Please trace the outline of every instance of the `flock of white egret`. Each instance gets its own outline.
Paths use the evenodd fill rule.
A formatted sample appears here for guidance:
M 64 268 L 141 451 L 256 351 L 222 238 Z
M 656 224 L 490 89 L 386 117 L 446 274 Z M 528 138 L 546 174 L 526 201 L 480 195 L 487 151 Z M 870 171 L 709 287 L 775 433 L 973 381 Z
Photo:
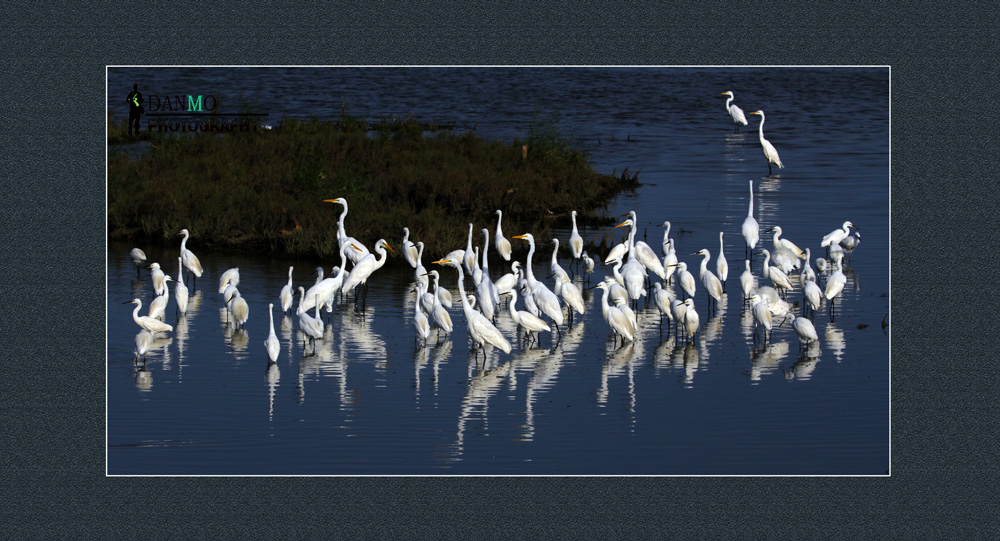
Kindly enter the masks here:
M 577 283 L 559 263 L 559 238 L 551 239 L 552 249 L 548 277 L 535 276 L 536 239 L 530 232 L 506 238 L 502 228 L 503 210 L 495 210 L 494 251 L 511 271 L 494 281 L 489 269 L 490 229 L 481 228 L 482 248 L 474 241 L 475 224 L 469 222 L 467 244 L 430 263 L 455 270 L 460 307 L 474 348 L 485 353 L 486 344 L 510 354 L 511 340 L 497 326 L 498 318 L 507 317 L 524 331 L 524 341 L 530 349 L 545 332 L 557 343 L 564 324 L 572 324 L 574 314 L 584 315 L 587 309 L 581 289 L 596 269 L 577 226 L 577 211 L 571 211 L 572 230 L 568 240 L 573 269 L 581 269 L 585 279 Z M 825 301 L 833 321 L 834 301 L 844 289 L 843 258 L 860 245 L 860 232 L 849 220 L 819 240 L 828 257 L 814 259 L 819 275 L 812 269 L 811 248 L 802 249 L 784 236 L 778 224 L 764 231 L 773 234 L 773 248 L 764 249 L 759 225 L 754 216 L 753 183 L 751 179 L 748 212 L 740 230 L 746 244 L 744 270 L 738 278 L 741 294 L 754 319 L 754 342 L 760 330 L 765 345 L 774 326 L 789 320 L 802 345 L 819 340 L 811 319 Z M 593 287 L 601 290 L 600 308 L 606 324 L 622 344 L 640 339 L 637 316 L 640 299 L 652 300 L 661 320 L 690 342 L 696 340 L 701 322 L 694 301 L 699 287 L 687 263 L 678 258 L 669 220 L 653 222 L 665 228 L 660 253 L 636 236 L 640 223 L 635 210 L 614 228 L 628 227 L 626 240 L 612 247 L 603 262 L 610 272 Z M 292 285 L 294 267 L 288 268 L 288 281 L 277 295 L 277 304 L 284 315 L 290 313 L 297 290 L 299 302 L 295 313 L 303 339 L 313 345 L 325 335 L 320 309 L 330 312 L 350 294 L 364 312 L 368 280 L 384 265 L 392 248 L 384 238 L 375 243 L 374 253 L 346 232 L 347 201 L 342 197 L 323 201 L 343 206 L 337 225 L 340 264 L 325 278 L 322 267 L 316 269 L 317 281 L 310 287 Z M 417 343 L 426 345 L 433 330 L 449 339 L 454 329 L 450 310 L 455 308 L 451 292 L 441 284 L 442 274 L 423 265 L 424 242 L 411 242 L 409 229 L 404 227 L 401 252 L 413 271 L 413 285 L 406 294 L 415 296 L 412 317 Z M 156 334 L 172 332 L 173 327 L 163 321 L 169 296 L 168 282 L 175 281 L 155 261 L 148 266 L 155 296 L 146 315 L 140 317 L 141 299 L 134 299 L 133 321 L 141 328 L 135 339 L 135 359 L 144 358 Z M 701 257 L 698 273 L 709 317 L 726 293 L 730 266 L 724 252 L 724 231 L 720 231 L 714 269 L 710 268 L 712 253 L 705 247 L 689 255 Z M 175 294 L 176 314 L 186 313 L 189 293 L 183 276 L 186 269 L 191 285 L 204 274 L 200 261 L 187 247 L 189 231 L 182 229 Z M 233 326 L 244 326 L 249 317 L 249 306 L 239 291 L 239 268 L 233 268 L 221 273 L 218 286 Z M 763 136 L 764 111 L 754 111 L 761 116 L 759 140 L 770 171 L 771 164 L 783 167 L 775 148 Z M 269 303 L 270 332 L 264 346 L 272 363 L 277 359 L 281 347 L 274 332 L 273 303 Z M 742 110 L 733 103 L 733 92 L 725 92 L 727 109 L 737 127 L 748 124 Z M 511 239 L 527 242 L 528 250 L 524 263 L 512 259 Z M 796 317 L 788 293 L 800 287 L 802 316 Z M 129 255 L 139 271 L 147 257 L 137 247 Z M 758 277 L 753 272 L 753 255 L 764 255 Z M 825 284 L 821 287 L 817 279 L 825 277 Z M 465 287 L 468 278 L 473 293 Z

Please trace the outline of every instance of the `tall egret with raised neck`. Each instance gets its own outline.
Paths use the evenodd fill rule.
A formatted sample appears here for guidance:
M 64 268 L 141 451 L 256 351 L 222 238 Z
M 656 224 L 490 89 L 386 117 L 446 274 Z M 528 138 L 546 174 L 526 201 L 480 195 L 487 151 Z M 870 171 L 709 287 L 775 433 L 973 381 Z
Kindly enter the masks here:
M 542 331 L 552 332 L 550 326 L 538 317 L 527 311 L 519 311 L 516 306 L 517 300 L 517 287 L 510 290 L 511 299 L 508 305 L 508 310 L 512 320 L 518 325 L 524 328 L 529 338 L 533 339 L 532 333 L 539 333 Z
M 349 250 L 346 252 L 349 259 L 356 265 L 361 259 L 370 254 L 369 250 L 358 240 L 347 235 L 344 222 L 349 210 L 347 201 L 344 197 L 332 199 L 327 199 L 323 201 L 326 202 L 343 205 L 343 210 L 338 220 L 338 227 L 337 236 L 339 245 L 355 245 L 357 250 Z
M 453 329 L 453 324 L 449 314 L 443 304 L 439 292 L 445 288 L 439 288 L 440 275 L 437 270 L 430 270 L 429 275 L 433 277 L 434 297 L 431 314 L 431 318 L 435 325 L 440 330 L 444 330 L 446 334 L 451 334 Z M 451 302 L 449 293 L 449 303 Z
M 792 318 L 792 326 L 799 339 L 800 349 L 804 344 L 808 344 L 812 342 L 818 342 L 818 335 L 813 324 L 809 319 L 796 317 L 793 313 L 787 313 L 786 318 Z
M 178 256 L 178 262 L 179 268 L 178 272 L 179 276 L 175 289 L 175 293 L 176 309 L 179 314 L 186 314 L 188 308 L 189 292 L 183 280 L 183 269 L 182 258 Z
M 792 289 L 792 285 L 787 275 L 780 269 L 776 267 L 770 266 L 770 252 L 766 249 L 759 250 L 765 255 L 765 259 L 763 267 L 763 275 L 770 280 L 775 289 L 787 291 Z
M 665 281 L 665 272 L 662 263 L 653 250 L 644 241 L 635 241 L 638 225 L 636 213 L 634 210 L 627 213 L 630 217 L 632 228 L 632 233 L 630 236 L 629 245 L 630 254 L 634 250 L 636 259 L 647 269 Z
M 557 260 L 558 251 L 560 242 L 558 238 L 553 238 L 552 242 L 554 246 L 550 263 L 550 272 L 558 279 L 565 277 L 568 279 L 569 275 L 559 264 Z
M 418 287 L 413 288 L 417 295 L 417 298 L 414 303 L 414 312 L 413 323 L 416 333 L 416 341 L 425 343 L 430 334 L 430 327 L 426 316 L 421 309 L 421 304 L 422 289 L 418 283 Z
M 501 224 L 502 220 L 502 210 L 499 209 L 494 212 L 497 216 L 497 223 L 495 235 L 495 247 L 497 251 L 504 260 L 509 262 L 511 258 L 511 243 L 504 237 Z
M 570 237 L 569 244 L 574 262 L 579 262 L 583 254 L 584 241 L 578 230 L 576 219 L 577 210 L 571 211 L 572 229 Z
M 771 164 L 776 165 L 779 169 L 783 168 L 783 165 L 774 146 L 763 136 L 763 127 L 765 119 L 764 111 L 759 110 L 758 111 L 752 112 L 751 115 L 758 115 L 761 117 L 761 121 L 759 125 L 759 139 L 762 147 L 762 151 L 768 163 L 769 177 L 772 173 Z
M 730 116 L 734 124 L 735 131 L 739 133 L 739 127 L 749 125 L 742 109 L 731 102 L 734 100 L 734 95 L 732 91 L 727 91 L 720 94 L 721 95 L 728 95 L 729 97 L 726 102 L 726 109 Z
M 723 292 L 726 292 L 726 283 L 728 276 L 729 268 L 728 263 L 724 255 L 724 239 L 723 241 L 724 232 L 720 231 L 719 235 L 720 245 L 720 249 L 716 261 L 716 269 L 718 278 L 721 283 Z
M 147 259 L 146 255 L 142 249 L 136 248 L 132 248 L 130 252 L 130 258 L 135 265 L 137 270 L 137 277 L 141 277 L 140 267 Z
M 692 298 L 689 298 L 684 301 L 686 308 L 684 314 L 684 325 L 687 341 L 694 341 L 700 325 L 700 319 L 695 307 L 694 302 Z
M 292 275 L 294 267 L 290 265 L 288 272 L 288 283 L 282 287 L 279 296 L 282 312 L 286 315 L 293 302 Z
M 305 296 L 305 289 L 302 285 L 298 287 L 300 295 L 300 301 L 298 305 L 297 313 L 299 320 L 299 329 L 305 334 L 304 338 L 308 338 L 313 345 L 313 349 L 315 352 L 315 339 L 322 339 L 323 331 L 322 323 L 318 321 L 308 314 L 307 310 L 303 309 L 303 303 Z
M 126 301 L 121 304 L 134 304 L 137 306 L 133 311 L 133 321 L 141 328 L 150 332 L 167 332 L 173 330 L 173 326 L 148 316 L 139 316 L 138 314 L 142 307 L 142 303 L 140 299 L 136 298 L 130 301 Z
M 407 263 L 415 269 L 417 265 L 417 260 L 418 252 L 415 244 L 409 240 L 410 233 L 408 227 L 403 227 L 404 234 L 401 251 Z
M 280 343 L 275 332 L 273 318 L 273 303 L 269 303 L 268 307 L 269 309 L 269 334 L 267 339 L 265 340 L 264 345 L 271 363 L 275 363 L 280 352 Z
M 179 235 L 183 235 L 180 250 L 183 264 L 195 278 L 202 276 L 203 272 L 202 266 L 196 255 L 186 248 L 186 243 L 189 237 L 189 231 L 186 229 L 182 229 Z M 195 281 L 193 277 L 192 282 L 194 288 Z
M 369 254 L 363 258 L 354 266 L 349 275 L 344 282 L 341 290 L 343 295 L 352 292 L 359 285 L 365 284 L 371 275 L 385 264 L 387 257 L 386 248 L 391 252 L 395 252 L 384 239 L 379 239 L 374 248 L 379 255 L 378 260 L 374 255 Z M 356 251 L 360 252 L 360 247 L 351 243 L 350 247 Z
M 768 308 L 767 304 L 759 294 L 753 294 L 750 299 L 750 303 L 755 323 L 754 334 L 754 340 L 756 341 L 757 332 L 758 328 L 763 328 L 763 342 L 768 342 L 768 332 L 772 330 L 772 312 Z
M 463 270 L 459 261 L 448 259 L 435 261 L 432 263 L 450 266 L 458 270 L 458 279 L 459 293 L 468 325 L 467 326 L 470 337 L 481 347 L 488 343 L 502 350 L 506 353 L 510 353 L 511 345 L 487 317 L 472 308 L 465 292 Z
M 706 248 L 690 255 L 702 255 L 703 257 L 700 266 L 700 278 L 707 293 L 707 308 L 710 316 L 714 298 L 716 307 L 718 302 L 722 298 L 722 286 L 720 281 L 707 267 L 710 256 L 710 252 Z
M 636 229 L 633 219 L 629 219 L 615 227 L 620 227 L 628 225 L 632 226 L 628 238 L 628 256 L 622 270 L 622 274 L 624 281 L 624 285 L 633 303 L 637 303 L 638 299 L 646 294 L 644 287 L 647 275 L 645 266 L 637 258 L 634 240 Z
M 150 317 L 159 319 L 164 313 L 169 297 L 169 291 L 167 283 L 173 279 L 167 274 L 164 278 L 164 285 L 162 293 L 153 299 L 154 300 L 150 303 L 148 315 Z
M 836 229 L 824 236 L 821 242 L 821 247 L 827 247 L 833 244 L 838 244 L 843 240 L 850 235 L 850 227 L 858 228 L 850 221 L 844 221 L 840 229 Z
M 466 249 L 465 250 L 464 257 L 462 262 L 466 272 L 470 277 L 474 276 L 476 267 L 478 269 L 477 256 L 475 251 L 474 251 L 472 239 L 473 235 L 473 223 L 468 223 L 469 229 Z
M 615 333 L 623 337 L 623 340 L 634 341 L 635 337 L 630 323 L 624 312 L 618 306 L 610 306 L 608 302 L 609 290 L 610 284 L 608 279 L 597 284 L 595 287 L 602 289 L 604 291 L 601 302 L 602 310 L 602 314 L 605 320 Z
M 752 261 L 751 256 L 759 239 L 759 225 L 753 215 L 753 190 L 752 186 L 753 180 L 749 181 L 750 189 L 750 197 L 747 217 L 745 219 L 742 225 L 742 234 L 745 240 L 746 248 L 745 256 Z
M 512 238 L 523 239 L 529 243 L 529 250 L 525 267 L 526 277 L 533 300 L 538 309 L 551 319 L 557 325 L 557 332 L 561 333 L 559 326 L 563 321 L 563 313 L 557 296 L 543 283 L 535 279 L 533 272 L 532 264 L 535 247 L 534 237 L 530 233 L 526 233 Z

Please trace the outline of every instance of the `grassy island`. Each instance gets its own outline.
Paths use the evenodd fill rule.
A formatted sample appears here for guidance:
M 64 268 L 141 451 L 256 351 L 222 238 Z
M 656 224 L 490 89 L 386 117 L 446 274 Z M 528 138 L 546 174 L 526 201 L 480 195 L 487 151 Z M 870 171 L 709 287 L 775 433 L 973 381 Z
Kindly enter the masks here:
M 426 243 L 424 263 L 453 249 L 465 247 L 469 222 L 475 223 L 474 243 L 481 244 L 481 227 L 495 231 L 497 209 L 503 209 L 503 229 L 507 238 L 527 231 L 544 240 L 554 225 L 567 224 L 570 210 L 578 210 L 578 223 L 606 223 L 599 212 L 617 192 L 637 186 L 637 175 L 608 176 L 594 172 L 584 151 L 573 148 L 549 123 L 532 126 L 526 139 L 507 143 L 483 140 L 473 131 L 459 133 L 407 119 L 370 123 L 344 115 L 337 121 L 287 121 L 274 130 L 142 136 L 148 149 L 132 153 L 108 149 L 108 236 L 138 243 L 175 243 L 177 231 L 187 227 L 200 247 L 330 259 L 337 259 L 336 224 L 343 207 L 322 201 L 343 196 L 350 206 L 345 222 L 348 233 L 371 247 L 383 237 L 398 251 L 404 226 L 410 229 L 410 240 Z M 123 141 L 123 137 L 111 126 L 108 143 Z M 526 252 L 525 243 L 513 242 L 516 252 Z

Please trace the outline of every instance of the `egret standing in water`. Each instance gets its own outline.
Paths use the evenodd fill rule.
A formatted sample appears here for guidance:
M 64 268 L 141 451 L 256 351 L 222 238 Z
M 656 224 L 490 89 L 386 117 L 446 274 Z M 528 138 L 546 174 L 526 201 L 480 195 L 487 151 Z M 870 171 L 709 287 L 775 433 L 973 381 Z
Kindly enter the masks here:
M 147 259 L 146 255 L 143 250 L 137 248 L 133 248 L 130 252 L 130 257 L 136 267 L 137 271 L 137 276 L 141 278 L 140 267 Z
M 594 287 L 601 288 L 604 292 L 602 296 L 602 313 L 605 319 L 608 324 L 616 334 L 622 336 L 624 346 L 624 340 L 633 341 L 635 340 L 634 332 L 628 318 L 622 310 L 616 306 L 610 306 L 608 303 L 610 280 L 606 280 L 599 283 Z
M 689 298 L 684 301 L 686 308 L 684 314 L 684 327 L 688 342 L 695 340 L 700 323 L 699 316 L 695 308 L 694 303 L 692 298 Z
M 146 354 L 152 345 L 154 337 L 150 332 L 144 329 L 137 334 L 135 338 L 135 364 L 141 355 L 145 364 Z
M 245 324 L 249 316 L 249 309 L 247 301 L 237 291 L 231 301 L 231 309 L 233 316 L 235 326 L 240 327 L 245 329 Z
M 772 313 L 768 308 L 766 303 L 760 295 L 756 294 L 750 297 L 751 308 L 755 322 L 754 337 L 754 342 L 756 339 L 758 326 L 764 328 L 763 335 L 763 342 L 767 342 L 768 333 L 772 328 Z
M 724 243 L 723 238 L 724 232 L 720 232 L 719 238 L 720 240 L 720 250 L 716 262 L 716 268 L 718 277 L 721 283 L 723 292 L 726 292 L 726 283 L 728 276 L 728 269 L 729 271 L 728 263 L 724 255 Z
M 828 302 L 831 316 L 831 321 L 833 321 L 835 312 L 834 304 L 834 300 L 843 290 L 846 283 L 846 277 L 842 271 L 842 259 L 836 260 L 837 266 L 836 270 L 832 273 L 826 284 L 824 295 Z
M 150 303 L 148 315 L 149 317 L 159 319 L 164 313 L 169 297 L 169 291 L 167 282 L 172 280 L 171 276 L 167 275 L 163 278 L 164 284 L 163 290 L 161 294 L 154 298 L 152 302 Z
M 186 229 L 182 229 L 179 235 L 183 235 L 180 250 L 183 264 L 195 278 L 197 277 L 201 277 L 203 273 L 202 265 L 195 254 L 186 248 L 186 243 L 189 237 L 189 231 Z M 196 282 L 194 278 L 192 278 L 192 289 L 196 288 Z
M 271 363 L 275 363 L 280 351 L 280 343 L 275 332 L 273 320 L 273 303 L 269 303 L 269 320 L 270 326 L 269 335 L 264 344 Z
M 223 293 L 228 285 L 238 286 L 240 280 L 238 267 L 228 269 L 220 276 L 218 293 Z
M 151 269 L 150 274 L 155 295 L 162 295 L 165 287 L 164 278 L 165 275 L 158 262 L 153 262 L 147 267 Z
M 541 282 L 535 279 L 533 272 L 532 264 L 535 247 L 534 237 L 530 233 L 526 233 L 512 238 L 526 240 L 529 244 L 529 250 L 525 267 L 525 273 L 529 288 L 535 304 L 540 310 L 554 322 L 557 328 L 557 333 L 561 334 L 561 330 L 559 327 L 563 321 L 563 313 L 557 296 L 545 285 Z
M 700 278 L 707 293 L 707 307 L 708 315 L 711 316 L 711 311 L 714 299 L 716 308 L 718 302 L 721 298 L 723 292 L 721 282 L 707 267 L 710 257 L 710 253 L 708 249 L 703 249 L 690 255 L 702 255 L 703 257 L 700 267 Z
M 745 271 L 740 276 L 740 284 L 744 302 L 745 303 L 749 300 L 750 292 L 753 289 L 754 281 L 750 266 L 750 260 L 745 260 Z
M 762 151 L 768 163 L 769 177 L 772 173 L 771 164 L 776 165 L 779 169 L 783 168 L 783 165 L 774 146 L 763 136 L 763 126 L 765 119 L 764 113 L 761 109 L 750 114 L 755 115 L 760 115 L 761 119 L 759 126 L 759 139 L 762 147 Z
M 348 212 L 348 205 L 345 198 L 341 197 L 339 198 L 323 200 L 326 202 L 343 205 L 343 210 L 338 220 L 338 230 L 337 232 L 338 244 L 342 246 L 346 245 L 348 246 L 352 244 L 356 246 L 357 250 L 350 250 L 346 251 L 348 258 L 356 265 L 361 259 L 370 254 L 369 250 L 361 243 L 356 239 L 347 235 L 344 221 Z
M 513 321 L 524 329 L 529 340 L 534 341 L 533 332 L 537 334 L 543 331 L 551 332 L 550 326 L 538 317 L 526 311 L 520 311 L 516 309 L 517 297 L 517 288 L 515 287 L 508 292 L 511 296 L 508 306 L 509 313 Z
M 376 244 L 375 250 L 380 256 L 377 260 L 374 255 L 369 254 L 360 260 L 350 272 L 341 289 L 342 294 L 347 294 L 354 290 L 359 285 L 364 285 L 373 272 L 383 266 L 387 258 L 386 248 L 393 253 L 392 249 L 384 239 L 380 239 Z M 362 251 L 358 245 L 351 244 L 350 247 L 359 252 Z M 355 302 L 357 299 L 357 295 L 355 295 Z
M 793 313 L 787 313 L 786 318 L 792 318 L 792 327 L 798 336 L 801 349 L 804 344 L 808 344 L 811 342 L 818 342 L 818 335 L 812 322 L 805 318 L 797 318 Z
M 511 244 L 503 235 L 501 224 L 502 220 L 502 210 L 498 209 L 495 213 L 498 218 L 495 236 L 495 247 L 497 251 L 504 260 L 509 262 L 511 257 Z
M 417 293 L 417 298 L 414 303 L 414 312 L 413 323 L 416 333 L 416 338 L 417 342 L 426 344 L 426 340 L 429 338 L 430 330 L 428 319 L 421 309 L 421 303 L 420 299 L 421 295 L 421 289 L 418 283 L 418 287 L 413 289 Z
M 583 250 L 584 242 L 582 236 L 579 234 L 576 221 L 577 211 L 573 210 L 571 213 L 572 225 L 572 229 L 570 237 L 569 244 L 574 262 L 578 264 L 583 254 Z
M 729 97 L 726 102 L 726 108 L 733 121 L 736 133 L 739 133 L 739 127 L 749 125 L 742 109 L 731 102 L 734 100 L 734 95 L 732 91 L 727 91 L 720 94 L 721 95 L 728 95 Z
M 829 247 L 832 245 L 838 244 L 850 235 L 850 227 L 858 228 L 851 221 L 845 221 L 840 229 L 836 229 L 824 236 L 821 242 L 821 247 Z
M 413 268 L 416 269 L 418 252 L 416 245 L 408 239 L 410 234 L 408 227 L 403 227 L 404 235 L 401 250 L 407 263 Z
M 433 263 L 450 266 L 458 271 L 459 294 L 467 321 L 468 332 L 470 336 L 483 350 L 485 356 L 484 344 L 488 343 L 502 350 L 506 353 L 510 353 L 511 345 L 494 325 L 484 315 L 472 308 L 465 292 L 463 270 L 461 265 L 457 260 L 446 259 L 434 261 Z
M 121 304 L 136 304 L 136 307 L 133 311 L 133 319 L 135 323 L 143 329 L 152 333 L 155 332 L 166 332 L 174 330 L 172 326 L 149 316 L 139 316 L 138 314 L 142 307 L 142 303 L 140 299 L 136 298 L 130 301 L 126 301 Z
M 753 215 L 753 197 L 752 180 L 749 181 L 750 187 L 750 196 L 748 213 L 742 225 L 742 234 L 745 240 L 747 251 L 746 249 L 745 256 L 752 261 L 752 254 L 759 239 L 759 225 Z
M 182 258 L 178 256 L 179 271 L 178 269 L 179 276 L 175 290 L 176 309 L 178 313 L 182 315 L 186 313 L 188 307 L 189 293 L 188 289 L 184 283 L 183 278 L 183 269 Z
M 293 298 L 292 274 L 294 267 L 290 265 L 288 272 L 288 281 L 286 285 L 282 287 L 279 296 L 282 312 L 286 315 L 292 304 Z
M 589 277 L 593 272 L 595 267 L 595 263 L 593 259 L 584 251 L 582 255 L 583 267 L 585 279 L 589 282 Z

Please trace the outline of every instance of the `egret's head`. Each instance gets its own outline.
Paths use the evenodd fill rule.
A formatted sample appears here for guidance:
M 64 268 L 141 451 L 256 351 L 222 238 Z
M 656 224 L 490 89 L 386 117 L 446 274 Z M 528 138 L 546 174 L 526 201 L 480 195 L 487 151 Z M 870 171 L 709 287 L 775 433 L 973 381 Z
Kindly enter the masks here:
M 631 226 L 634 222 L 630 219 L 626 219 L 625 221 L 614 227 L 617 228 L 625 226 Z
M 731 91 L 727 91 L 720 94 L 721 95 L 726 95 L 733 96 L 733 92 Z
M 762 110 L 758 110 L 750 113 L 752 115 L 763 115 L 763 111 Z
M 704 255 L 706 252 L 705 248 L 689 255 Z
M 324 202 L 335 203 L 337 204 L 346 205 L 346 201 L 344 198 L 340 197 L 341 198 L 330 199 L 324 200 Z
M 185 228 L 186 229 L 182 229 L 178 235 L 182 235 L 187 236 L 189 235 L 189 231 Z

